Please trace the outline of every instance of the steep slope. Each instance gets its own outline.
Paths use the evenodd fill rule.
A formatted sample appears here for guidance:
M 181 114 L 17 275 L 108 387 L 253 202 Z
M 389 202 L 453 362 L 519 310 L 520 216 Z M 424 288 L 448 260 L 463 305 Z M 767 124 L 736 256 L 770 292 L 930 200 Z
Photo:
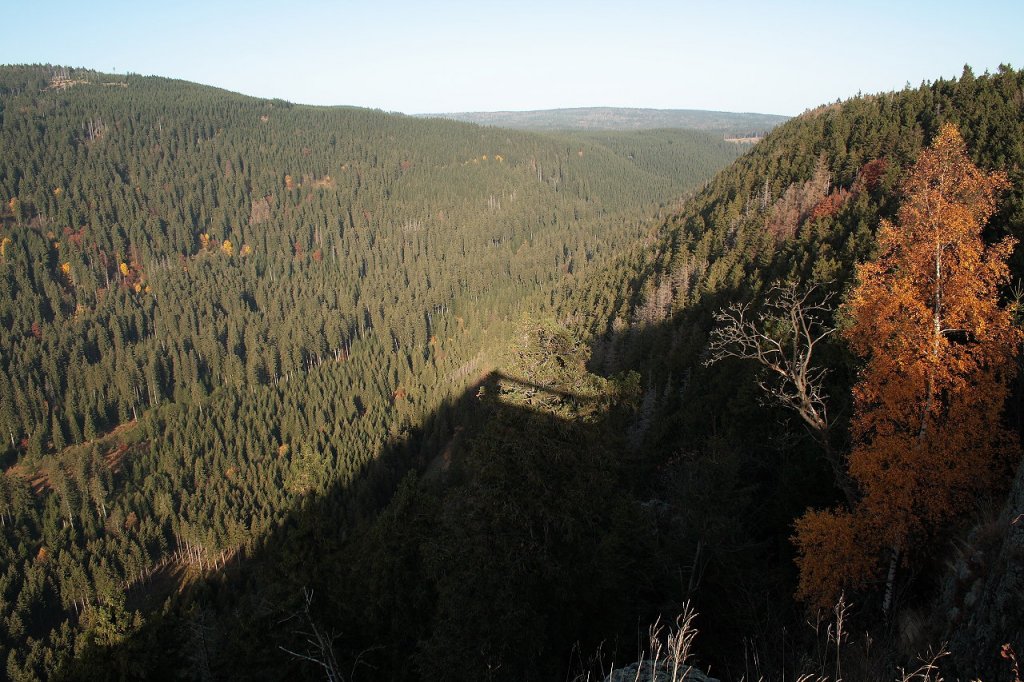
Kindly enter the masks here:
M 721 174 L 678 215 L 668 220 L 654 248 L 633 254 L 567 292 L 562 313 L 593 333 L 594 366 L 605 371 L 636 370 L 644 377 L 644 396 L 634 439 L 650 463 L 650 493 L 671 502 L 673 515 L 686 521 L 676 528 L 677 565 L 702 615 L 705 651 L 714 653 L 718 671 L 744 672 L 735 655 L 737 640 L 747 638 L 769 676 L 780 676 L 784 663 L 814 650 L 800 628 L 801 607 L 788 598 L 795 586 L 789 537 L 793 520 L 809 507 L 822 508 L 841 503 L 821 450 L 794 414 L 764 398 L 755 364 L 734 360 L 705 366 L 713 313 L 732 303 L 762 304 L 773 284 L 788 281 L 816 285 L 843 297 L 852 283 L 854 265 L 874 254 L 874 232 L 882 218 L 892 218 L 900 200 L 898 185 L 922 149 L 948 120 L 959 126 L 973 161 L 984 169 L 1006 171 L 1011 184 L 985 234 L 993 243 L 1006 235 L 1024 237 L 1024 73 L 1004 67 L 997 73 L 976 78 L 967 68 L 961 80 L 936 82 L 900 92 L 856 98 L 808 112 L 773 131 L 759 146 Z M 932 558 L 918 557 L 915 572 L 898 573 L 899 622 L 907 635 L 901 640 L 885 629 L 873 628 L 877 666 L 860 672 L 865 680 L 885 675 L 892 665 L 911 665 L 914 653 L 947 640 L 961 624 L 993 620 L 961 609 L 964 599 L 977 604 L 980 575 L 965 568 L 955 586 L 944 578 L 944 563 L 968 546 L 978 561 L 989 552 L 993 562 L 1013 518 L 1000 511 L 1004 486 L 974 508 L 960 510 L 959 521 L 931 546 Z M 818 361 L 830 369 L 825 388 L 831 413 L 839 416 L 833 446 L 843 452 L 856 362 L 837 337 L 819 351 Z M 957 638 L 979 644 L 972 652 L 961 643 L 949 666 L 960 675 L 1005 676 L 1008 667 L 999 658 L 1000 637 L 1020 639 L 1021 621 L 1004 618 L 999 634 L 990 628 L 981 639 Z M 883 620 L 879 593 L 852 594 L 854 626 L 864 631 Z M 1021 414 L 1016 399 L 1007 406 L 1006 422 L 1019 431 Z M 1014 281 L 1024 276 L 1020 246 L 1012 261 Z M 715 502 L 694 511 L 692 497 Z M 970 530 L 977 518 L 996 520 Z M 989 602 L 1005 603 L 1007 598 L 989 595 Z M 936 606 L 944 589 L 947 607 Z
M 193 222 L 192 242 L 182 241 L 180 272 L 157 303 L 190 286 L 229 291 L 197 297 L 198 315 L 225 330 L 195 352 L 199 381 L 141 419 L 141 427 L 66 452 L 65 467 L 39 455 L 52 440 L 54 413 L 41 408 L 50 433 L 7 454 L 39 467 L 37 498 L 20 478 L 5 476 L 5 627 L 9 674 L 179 671 L 185 676 L 249 675 L 277 678 L 322 672 L 305 655 L 363 675 L 405 679 L 524 679 L 598 670 L 633 660 L 638 624 L 677 615 L 685 599 L 700 610 L 698 650 L 720 678 L 790 679 L 844 660 L 844 679 L 882 679 L 954 630 L 987 619 L 934 607 L 946 573 L 941 559 L 899 579 L 896 624 L 884 624 L 877 592 L 854 594 L 846 625 L 857 637 L 836 652 L 824 620 L 808 629 L 804 609 L 793 601 L 792 521 L 807 508 L 832 506 L 841 500 L 818 447 L 788 411 L 763 402 L 754 367 L 740 361 L 704 366 L 714 311 L 733 302 L 761 303 L 775 281 L 816 283 L 842 295 L 850 285 L 854 264 L 872 255 L 878 221 L 895 213 L 900 179 L 946 120 L 958 123 L 978 166 L 1006 170 L 1012 184 L 987 237 L 1024 236 L 1024 72 L 997 72 L 821 107 L 778 128 L 668 220 L 652 229 L 612 207 L 623 202 L 675 162 L 636 163 L 650 142 L 612 139 L 579 152 L 579 138 L 548 139 L 432 124 L 475 162 L 433 166 L 429 154 L 403 170 L 404 152 L 377 166 L 370 146 L 351 192 L 355 218 L 322 228 L 321 260 L 313 258 L 321 190 L 302 179 L 304 154 L 266 172 L 267 183 L 240 201 L 235 222 Z M 211 381 L 208 355 L 248 372 L 249 344 L 229 344 L 233 310 L 259 328 L 265 300 L 287 295 L 277 306 L 288 327 L 276 343 L 300 345 L 315 334 L 296 325 L 335 318 L 349 299 L 365 304 L 345 314 L 356 326 L 333 363 L 283 355 L 290 372 L 257 371 L 255 382 Z M 460 196 L 445 181 L 468 183 L 454 249 L 432 241 L 435 223 L 374 222 L 416 168 L 441 172 L 436 184 L 423 177 L 414 196 Z M 3 228 L 26 254 L 5 272 L 49 273 L 35 285 L 16 273 L 6 279 L 11 296 L 43 290 L 59 303 L 62 259 L 51 253 L 41 214 L 10 203 Z M 133 302 L 165 269 L 113 262 L 92 274 L 95 300 Z M 947 534 L 951 540 L 1007 565 L 1003 526 L 975 524 L 1006 492 L 995 490 Z M 1020 637 L 1020 618 L 962 645 L 953 663 L 961 677 L 1006 674 L 993 637 Z M 856 363 L 838 340 L 823 348 L 840 450 Z M 261 124 L 284 111 L 289 124 L 273 132 L 253 124 L 265 153 L 303 139 L 302 108 L 242 99 Z M 184 570 L 205 576 L 143 625 L 129 613 Z M 30 295 L 20 321 L 20 355 L 45 338 L 56 315 Z M 4 123 L 75 94 L 37 94 L 23 78 L 4 101 Z M 446 257 L 421 290 L 413 267 L 392 280 L 402 248 Z M 531 187 L 530 238 L 509 212 L 511 190 Z M 49 205 L 51 187 L 19 191 L 29 163 L 1 176 L 35 206 Z M 75 115 L 86 155 L 105 138 L 86 108 Z M 393 149 L 407 120 L 354 111 L 393 132 L 373 139 Z M 951 602 L 961 608 L 974 585 L 1002 583 L 990 574 L 951 587 Z M 17 125 L 30 150 L 47 138 L 43 118 Z M 355 271 L 359 290 L 331 305 L 331 293 Z M 145 327 L 147 307 L 103 318 Z M 515 324 L 541 310 L 557 312 L 560 324 Z M 111 480 L 97 462 L 110 443 L 116 466 Z M 501 144 L 520 139 L 537 151 L 520 158 Z M 607 159 L 607 180 L 585 174 L 594 158 Z M 144 403 L 127 399 L 121 415 L 108 408 L 110 426 Z M 241 258 L 252 227 L 269 236 Z M 191 298 L 172 321 L 187 331 Z M 1011 404 L 1006 421 L 1019 430 L 1021 412 Z M 315 277 L 335 252 L 342 266 Z M 117 597 L 124 581 L 132 584 L 128 605 Z M 100 242 L 87 262 L 117 247 Z M 430 298 L 448 276 L 447 299 Z M 32 400 L 47 402 L 43 378 Z M 161 343 L 135 330 L 132 342 Z M 248 224 L 254 210 L 275 217 Z M 512 257 L 533 253 L 533 269 Z M 236 154 L 231 170 L 253 164 Z M 350 162 L 326 156 L 327 169 Z M 943 538 L 935 555 L 953 555 Z
M 0 73 L 0 397 L 4 554 L 2 651 L 11 677 L 48 674 L 91 632 L 129 627 L 135 606 L 162 598 L 184 574 L 210 572 L 253 547 L 310 495 L 357 480 L 386 448 L 396 445 L 489 368 L 489 354 L 504 347 L 511 319 L 547 305 L 555 283 L 576 277 L 647 232 L 643 217 L 705 181 L 739 151 L 710 137 L 687 139 L 706 150 L 707 165 L 672 162 L 676 147 L 661 150 L 668 157 L 645 169 L 606 145 L 344 107 L 320 108 L 254 99 L 183 82 L 46 67 L 4 67 Z M 407 462 L 381 479 L 377 491 L 346 501 L 354 515 L 367 513 L 389 497 Z
M 1022 232 L 1022 74 L 1006 69 L 995 75 L 930 84 L 915 90 L 861 98 L 815 110 L 780 127 L 642 241 L 623 245 L 622 254 L 559 284 L 554 304 L 561 323 L 590 339 L 588 350 L 574 333 L 556 324 L 528 325 L 506 356 L 444 416 L 452 435 L 423 476 L 407 478 L 381 514 L 351 525 L 352 535 L 338 537 L 347 489 L 326 491 L 273 534 L 249 568 L 195 597 L 177 632 L 208 628 L 217 655 L 189 670 L 218 674 L 245 660 L 247 669 L 313 674 L 312 662 L 279 656 L 273 645 L 322 659 L 325 653 L 303 639 L 310 626 L 340 635 L 329 649 L 341 668 L 392 679 L 542 679 L 600 673 L 636 659 L 638 626 L 676 617 L 687 600 L 698 608 L 697 662 L 724 679 L 790 679 L 831 669 L 839 657 L 846 680 L 888 679 L 899 665 L 914 670 L 916 656 L 979 618 L 939 607 L 951 542 L 1007 559 L 997 548 L 1008 525 L 975 524 L 990 502 L 981 499 L 933 548 L 938 559 L 900 575 L 895 620 L 886 623 L 877 590 L 848 595 L 845 629 L 853 634 L 838 650 L 829 639 L 829 613 L 816 620 L 796 601 L 791 524 L 808 507 L 829 507 L 842 501 L 819 447 L 789 411 L 764 401 L 755 367 L 739 361 L 704 366 L 714 311 L 733 302 L 762 303 L 773 282 L 793 279 L 845 294 L 856 262 L 872 256 L 878 220 L 895 214 L 900 180 L 946 119 L 959 123 L 977 164 L 1007 170 L 1014 186 L 989 229 L 991 239 Z M 841 452 L 856 362 L 837 339 L 817 357 L 830 368 L 827 390 L 832 411 L 840 415 L 833 446 Z M 993 637 L 1017 638 L 1019 618 L 985 639 L 972 652 L 965 643 L 944 663 L 961 676 L 1007 674 Z M 951 589 L 958 609 L 978 579 Z M 1019 429 L 1019 411 L 1010 405 L 1006 421 Z M 991 490 L 997 509 L 1006 488 Z

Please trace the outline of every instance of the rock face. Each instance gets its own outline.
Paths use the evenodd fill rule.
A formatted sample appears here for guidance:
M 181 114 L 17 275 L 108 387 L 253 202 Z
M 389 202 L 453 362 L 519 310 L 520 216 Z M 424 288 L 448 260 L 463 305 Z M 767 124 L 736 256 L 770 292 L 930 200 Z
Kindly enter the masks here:
M 719 682 L 719 680 L 708 676 L 701 671 L 691 666 L 683 665 L 674 670 L 671 662 L 667 661 L 658 662 L 657 666 L 649 661 L 634 663 L 614 671 L 605 678 L 605 682 Z
M 960 582 L 959 597 L 949 605 L 951 620 L 955 620 L 949 645 L 953 660 L 961 662 L 959 673 L 963 679 L 981 678 L 988 680 L 1012 679 L 1012 663 L 1000 657 L 1001 645 L 1010 644 L 1018 660 L 1024 665 L 1024 462 L 1022 462 L 1002 513 L 999 518 L 997 531 L 1002 538 L 990 552 L 977 552 L 964 558 L 956 568 L 954 579 Z M 974 662 L 970 669 L 966 662 Z

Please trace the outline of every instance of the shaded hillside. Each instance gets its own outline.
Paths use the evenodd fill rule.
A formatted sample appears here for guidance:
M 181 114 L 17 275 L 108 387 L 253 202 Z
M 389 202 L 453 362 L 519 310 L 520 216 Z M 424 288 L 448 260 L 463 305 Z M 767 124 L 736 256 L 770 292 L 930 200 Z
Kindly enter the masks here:
M 10 677 L 46 675 L 124 606 L 126 589 L 218 568 L 252 548 L 313 490 L 345 485 L 390 443 L 399 442 L 450 396 L 456 396 L 490 367 L 488 357 L 507 343 L 509 320 L 548 306 L 553 285 L 576 277 L 649 231 L 645 217 L 701 184 L 738 152 L 708 138 L 706 166 L 662 160 L 647 168 L 602 144 L 345 108 L 316 108 L 256 99 L 178 81 L 45 67 L 0 68 L 0 406 L 3 559 L 1 647 Z M 369 500 L 351 500 L 354 508 L 374 508 Z M 692 156 L 666 144 L 664 154 Z
M 829 613 L 817 618 L 794 600 L 793 521 L 808 508 L 830 508 L 843 502 L 821 448 L 791 412 L 765 399 L 755 365 L 738 360 L 705 365 L 714 312 L 736 301 L 761 307 L 775 282 L 793 281 L 846 297 L 856 264 L 874 256 L 877 225 L 897 212 L 900 183 L 944 122 L 958 123 L 976 165 L 1006 171 L 1011 184 L 985 237 L 1024 236 L 1024 72 L 998 71 L 822 107 L 780 126 L 659 226 L 636 219 L 670 183 L 667 133 L 542 136 L 360 111 L 294 107 L 180 85 L 181 109 L 162 99 L 168 82 L 136 78 L 75 99 L 87 84 L 45 93 L 46 70 L 13 70 L 4 91 L 4 131 L 23 141 L 2 174 L 5 196 L 5 313 L 6 422 L 20 429 L 6 455 L 17 466 L 4 477 L 3 643 L 9 677 L 319 676 L 330 659 L 355 679 L 565 679 L 629 661 L 647 624 L 677 616 L 684 600 L 697 606 L 701 663 L 722 679 L 794 679 L 803 674 L 831 675 L 839 658 L 846 680 L 889 679 L 928 648 L 985 622 L 945 663 L 951 678 L 1010 679 L 998 645 L 1024 650 L 1020 613 L 980 614 L 977 604 L 1015 603 L 988 597 L 1016 556 L 1001 512 L 1011 476 L 980 497 L 896 575 L 893 615 L 883 612 L 880 584 L 848 594 L 845 644 L 829 637 Z M 829 446 L 844 453 L 857 361 L 837 335 L 814 356 L 829 370 L 824 387 L 835 422 Z M 84 172 L 55 187 L 37 170 L 81 167 L 106 180 L 76 190 Z M 153 109 L 102 109 L 106 89 L 145 102 Z M 115 132 L 147 130 L 140 142 L 117 151 Z M 1007 406 L 1006 423 L 1021 432 L 1019 399 Z M 152 153 L 156 165 L 132 165 L 136 148 Z M 85 435 L 115 426 L 140 418 L 100 440 Z M 64 132 L 49 137 L 60 112 L 69 112 Z M 166 109 L 184 117 L 170 136 Z M 60 198 L 77 192 L 83 200 L 67 210 Z M 1019 247 L 1013 274 L 1024 276 Z
M 1007 172 L 1011 186 L 985 233 L 987 240 L 1024 236 L 1024 74 L 1004 67 L 998 73 L 976 78 L 968 69 L 960 80 L 938 82 L 900 92 L 862 97 L 813 110 L 774 130 L 762 143 L 724 172 L 665 226 L 657 243 L 649 251 L 633 253 L 565 294 L 564 315 L 591 330 L 595 367 L 608 371 L 635 370 L 643 376 L 644 394 L 635 443 L 658 461 L 689 460 L 696 471 L 704 467 L 700 453 L 712 446 L 733 451 L 752 493 L 741 517 L 749 521 L 745 546 L 755 554 L 758 571 L 745 573 L 728 543 L 717 546 L 701 536 L 688 538 L 691 553 L 704 559 L 679 570 L 704 582 L 694 601 L 705 618 L 704 652 L 714 652 L 718 670 L 738 677 L 745 670 L 735 656 L 738 636 L 753 643 L 764 674 L 774 678 L 805 649 L 802 607 L 789 597 L 795 590 L 791 523 L 808 508 L 825 508 L 842 503 L 821 450 L 795 414 L 768 400 L 759 386 L 757 363 L 732 360 L 705 366 L 713 313 L 732 303 L 751 302 L 757 311 L 775 283 L 794 281 L 835 293 L 841 301 L 850 288 L 855 264 L 875 255 L 875 232 L 882 218 L 892 219 L 901 199 L 898 186 L 921 151 L 946 121 L 959 125 L 973 161 L 982 168 Z M 910 666 L 914 652 L 947 641 L 962 623 L 993 620 L 967 615 L 960 605 L 979 580 L 999 581 L 965 569 L 957 583 L 944 570 L 964 550 L 995 553 L 1010 527 L 1000 510 L 1009 481 L 1007 477 L 974 507 L 959 510 L 958 520 L 929 548 L 932 558 L 918 557 L 913 571 L 897 572 L 897 617 L 888 627 L 881 612 L 882 597 L 875 589 L 849 595 L 852 622 L 876 640 L 874 666 L 860 672 L 861 679 L 877 679 L 898 664 Z M 848 448 L 846 425 L 851 409 L 850 390 L 859 367 L 842 340 L 834 336 L 815 357 L 829 371 L 824 388 L 831 414 L 838 415 L 831 446 L 842 452 Z M 1001 630 L 974 637 L 977 648 L 945 663 L 959 674 L 998 679 L 1009 670 L 998 656 L 1003 637 L 1021 651 L 1021 619 L 1003 615 Z M 1016 398 L 1007 406 L 1006 423 L 1020 431 L 1021 412 Z M 1014 282 L 1024 276 L 1020 246 L 1011 262 Z M 895 627 L 915 622 L 913 637 L 899 639 Z M 659 490 L 658 474 L 648 484 Z
M 723 112 L 700 110 L 672 110 L 601 107 L 527 111 L 467 112 L 424 115 L 434 117 L 513 129 L 550 131 L 562 130 L 621 131 L 673 128 L 714 132 L 729 137 L 748 137 L 760 135 L 787 120 L 786 116 L 768 114 Z
M 637 506 L 626 484 L 632 459 L 624 454 L 624 426 L 635 401 L 636 378 L 628 375 L 608 380 L 586 372 L 587 349 L 567 330 L 551 323 L 529 321 L 517 327 L 515 350 L 496 360 L 500 369 L 487 374 L 457 401 L 445 406 L 401 442 L 389 443 L 353 482 L 312 489 L 274 531 L 267 534 L 243 562 L 230 565 L 196 584 L 162 616 L 141 627 L 123 621 L 121 641 L 98 641 L 64 672 L 87 679 L 133 665 L 152 674 L 175 668 L 187 678 L 233 676 L 260 679 L 319 676 L 318 666 L 301 655 L 322 659 L 329 650 L 342 674 L 359 679 L 478 679 L 485 670 L 495 679 L 552 679 L 581 668 L 605 640 L 607 660 L 625 661 L 634 655 L 635 607 L 661 598 L 674 576 L 654 576 L 650 559 L 661 551 L 652 513 Z M 388 501 L 379 515 L 361 516 L 353 499 Z M 332 635 L 332 647 L 321 649 L 301 635 L 312 627 Z
M 999 550 L 1005 529 L 995 522 L 1009 479 L 954 523 L 931 549 L 937 559 L 900 574 L 894 618 L 884 618 L 878 588 L 849 594 L 845 644 L 829 640 L 830 614 L 810 615 L 796 601 L 791 524 L 808 507 L 828 507 L 842 500 L 818 445 L 789 411 L 764 400 L 755 366 L 739 361 L 704 366 L 713 313 L 733 301 L 763 302 L 772 282 L 793 278 L 845 295 L 855 263 L 872 256 L 877 223 L 897 210 L 899 182 L 945 119 L 958 122 L 979 165 L 1006 168 L 1014 185 L 990 227 L 990 239 L 1021 231 L 1020 96 L 1024 75 L 1007 69 L 993 76 L 932 84 L 916 90 L 863 98 L 814 111 L 779 128 L 752 152 L 720 175 L 648 242 L 625 245 L 624 254 L 558 286 L 557 308 L 563 322 L 588 334 L 589 353 L 569 331 L 537 324 L 525 339 L 515 334 L 509 355 L 493 357 L 496 368 L 447 412 L 439 412 L 405 464 L 421 473 L 406 480 L 380 514 L 340 524 L 347 491 L 326 491 L 268 536 L 251 565 L 215 578 L 166 622 L 187 650 L 200 631 L 217 650 L 208 670 L 216 674 L 252 657 L 250 671 L 315 676 L 318 666 L 277 649 L 322 656 L 302 635 L 311 625 L 338 635 L 329 651 L 359 679 L 550 679 L 605 670 L 634 656 L 637 635 L 658 617 L 672 619 L 688 599 L 700 611 L 696 649 L 704 666 L 723 679 L 794 679 L 803 674 L 830 674 L 839 653 L 845 680 L 890 679 L 898 668 L 916 669 L 916 657 L 978 619 L 960 609 L 978 580 L 1005 584 L 998 576 L 973 573 L 992 555 L 1004 566 L 1014 549 Z M 1000 637 L 1020 648 L 1020 614 L 1003 614 L 998 631 L 972 632 L 974 646 L 942 660 L 950 676 L 1007 679 L 1010 670 L 999 657 Z M 837 339 L 817 358 L 830 369 L 827 392 L 838 421 L 833 447 L 846 450 L 845 422 L 857 362 Z M 970 549 L 971 568 L 951 582 L 945 560 L 955 561 L 956 546 Z M 1020 411 L 1011 405 L 1005 418 L 1019 430 Z M 313 589 L 308 618 L 303 610 L 304 589 Z M 132 643 L 147 650 L 145 629 Z M 389 497 L 388 485 L 379 485 L 379 501 Z M 392 481 L 404 471 L 398 466 L 387 469 Z M 583 362 L 609 379 L 584 371 Z

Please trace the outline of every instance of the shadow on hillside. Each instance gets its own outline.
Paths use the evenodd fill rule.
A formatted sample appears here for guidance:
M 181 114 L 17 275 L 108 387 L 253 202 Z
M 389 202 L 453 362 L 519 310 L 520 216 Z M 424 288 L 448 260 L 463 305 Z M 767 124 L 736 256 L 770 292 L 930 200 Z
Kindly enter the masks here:
M 646 324 L 636 320 L 621 333 L 610 331 L 594 339 L 590 371 L 607 376 L 622 371 L 639 371 L 644 392 L 627 438 L 638 451 L 653 453 L 652 491 L 686 519 L 679 537 L 691 554 L 678 564 L 688 579 L 680 593 L 693 600 L 700 615 L 697 648 L 712 665 L 712 672 L 723 679 L 798 677 L 802 671 L 784 668 L 806 653 L 811 630 L 805 626 L 805 614 L 792 597 L 797 580 L 792 542 L 793 522 L 808 508 L 830 508 L 842 499 L 820 447 L 794 413 L 768 400 L 758 383 L 765 377 L 753 361 L 730 359 L 706 366 L 707 347 L 716 312 L 735 302 L 750 300 L 749 279 L 736 277 L 737 285 L 708 292 L 662 321 Z M 824 346 L 817 361 L 830 368 L 826 386 L 832 413 L 838 417 L 832 446 L 844 452 L 854 365 L 842 346 Z M 780 260 L 765 270 L 781 270 L 785 264 Z M 641 309 L 643 301 L 633 301 L 633 309 Z
M 282 524 L 259 540 L 253 551 L 177 591 L 172 567 L 146 596 L 129 594 L 130 604 L 148 603 L 154 616 L 127 638 L 98 639 L 78 655 L 66 676 L 79 679 L 126 678 L 254 679 L 319 678 L 332 666 L 343 679 L 567 679 L 633 660 L 649 623 L 675 617 L 688 599 L 700 610 L 698 648 L 723 678 L 739 678 L 750 672 L 734 646 L 758 638 L 763 649 L 796 652 L 796 642 L 774 639 L 789 624 L 801 622 L 784 585 L 793 585 L 790 523 L 807 505 L 807 491 L 817 491 L 820 507 L 837 500 L 815 446 L 785 412 L 762 404 L 753 367 L 739 361 L 706 368 L 700 364 L 713 312 L 740 295 L 740 287 L 710 295 L 669 320 L 601 336 L 592 343 L 590 371 L 611 376 L 634 370 L 641 374 L 641 395 L 618 395 L 613 381 L 600 392 L 579 389 L 585 370 L 555 353 L 548 363 L 565 380 L 551 383 L 494 372 L 439 408 L 403 440 L 390 443 L 350 483 L 301 497 Z
M 733 302 L 750 299 L 742 285 L 702 295 L 700 300 L 661 324 L 635 324 L 623 332 L 602 334 L 594 342 L 590 370 L 604 375 L 631 369 L 642 373 L 645 393 L 630 438 L 635 446 L 661 453 L 671 463 L 671 453 L 693 463 L 692 448 L 702 459 L 700 468 L 710 469 L 707 445 L 702 451 L 696 443 L 723 443 L 738 456 L 739 480 L 746 482 L 747 501 L 735 508 L 745 519 L 739 534 L 757 564 L 724 578 L 718 586 L 702 585 L 696 602 L 703 617 L 697 647 L 715 665 L 716 676 L 728 679 L 775 678 L 795 678 L 804 671 L 784 668 L 816 649 L 805 611 L 792 597 L 797 578 L 791 541 L 793 521 L 809 509 L 827 509 L 841 504 L 842 496 L 827 468 L 820 449 L 794 414 L 765 400 L 758 386 L 758 368 L 754 362 L 730 359 L 706 368 L 703 364 L 714 313 Z M 875 659 L 865 656 L 866 680 L 881 670 L 869 666 L 882 661 L 912 664 L 913 647 L 953 640 L 953 656 L 942 662 L 943 674 L 1008 680 L 1010 665 L 999 654 L 1004 641 L 1019 642 L 1024 619 L 1007 604 L 1006 588 L 1019 575 L 997 563 L 1019 551 L 1021 543 L 1007 530 L 984 554 L 970 543 L 993 528 L 991 517 L 1016 519 L 1011 501 L 1002 508 L 1002 491 L 977 499 L 973 520 L 968 512 L 965 526 L 950 529 L 943 560 L 898 578 L 895 617 L 887 622 L 875 594 L 861 593 L 848 612 L 850 629 L 877 637 Z M 816 361 L 829 369 L 825 389 L 833 416 L 837 416 L 832 445 L 839 452 L 850 451 L 848 428 L 857 362 L 839 342 L 821 347 Z M 986 567 L 990 604 L 954 608 L 961 621 L 935 622 L 914 632 L 918 639 L 911 643 L 902 627 L 928 610 L 945 615 L 950 599 L 962 599 L 964 589 L 980 590 L 980 581 L 963 584 L 951 574 L 950 565 L 963 566 L 963 545 L 971 546 L 972 560 Z M 1002 417 L 1024 444 L 1024 376 L 1016 377 Z M 732 490 L 727 479 L 710 481 L 713 499 Z M 774 662 L 774 669 L 748 665 L 753 659 Z M 779 256 L 767 271 L 780 271 L 786 262 Z M 690 575 L 703 574 L 695 555 Z M 1017 463 L 1018 492 L 1024 464 Z M 842 283 L 831 283 L 833 291 L 842 291 Z M 723 599 L 721 587 L 734 591 Z
M 676 607 L 675 575 L 662 584 L 651 565 L 660 549 L 649 519 L 630 491 L 633 461 L 624 437 L 631 410 L 617 405 L 610 383 L 604 393 L 577 392 L 571 384 L 547 385 L 494 372 L 434 413 L 405 440 L 388 445 L 350 484 L 303 497 L 280 526 L 262 538 L 250 553 L 168 595 L 167 605 L 127 637 L 95 638 L 64 673 L 71 679 L 131 678 L 258 679 L 319 678 L 332 666 L 345 679 L 481 679 L 545 679 L 587 669 L 601 655 L 621 661 L 633 660 L 638 625 Z

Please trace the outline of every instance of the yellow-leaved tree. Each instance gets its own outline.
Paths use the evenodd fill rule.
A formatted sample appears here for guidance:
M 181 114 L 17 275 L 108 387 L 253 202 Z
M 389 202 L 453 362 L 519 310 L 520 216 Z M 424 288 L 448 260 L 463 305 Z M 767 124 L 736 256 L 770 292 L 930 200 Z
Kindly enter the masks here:
M 972 499 L 1006 473 L 1016 446 L 1000 420 L 1022 333 L 1012 324 L 1012 310 L 999 304 L 999 288 L 1008 282 L 1007 260 L 1016 242 L 1011 237 L 986 247 L 981 231 L 995 210 L 997 195 L 1009 185 L 1004 174 L 983 172 L 971 163 L 957 127 L 946 123 L 930 148 L 924 150 L 902 188 L 904 196 L 895 225 L 884 220 L 879 229 L 879 257 L 857 267 L 857 285 L 845 308 L 851 323 L 844 335 L 851 349 L 866 361 L 855 387 L 849 472 L 861 495 L 851 510 L 810 511 L 795 524 L 800 574 L 798 597 L 812 606 L 830 605 L 842 589 L 859 588 L 881 577 L 888 559 L 884 610 L 889 611 L 897 562 L 923 546 L 945 522 L 971 508 Z

